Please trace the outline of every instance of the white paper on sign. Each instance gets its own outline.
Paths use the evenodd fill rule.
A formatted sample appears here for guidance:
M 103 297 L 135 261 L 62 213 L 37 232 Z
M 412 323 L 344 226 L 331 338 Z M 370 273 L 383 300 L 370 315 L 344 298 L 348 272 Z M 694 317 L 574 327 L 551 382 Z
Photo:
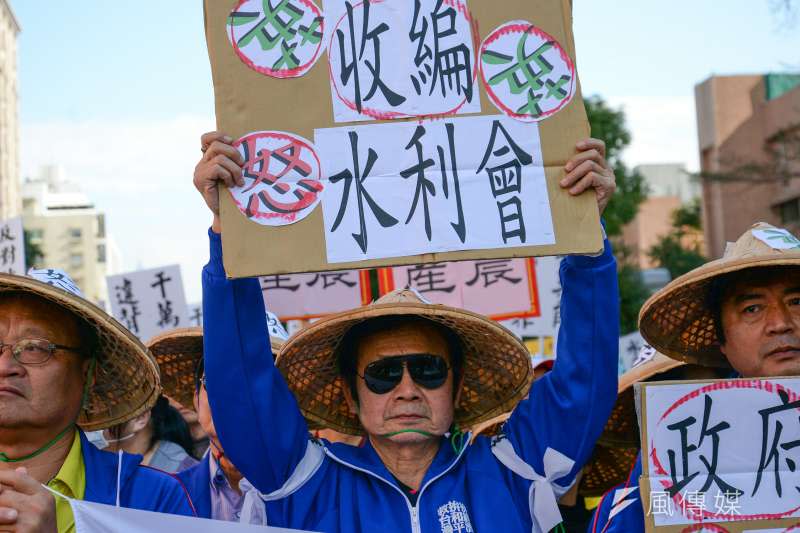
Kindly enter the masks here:
M 188 308 L 186 303 L 180 269 L 178 264 L 164 267 L 126 273 L 107 277 L 108 292 L 113 316 L 136 336 L 145 341 L 160 333 L 180 327 L 190 327 Z
M 21 217 L 17 217 L 0 222 L 0 273 L 4 273 L 20 275 L 25 275 L 25 248 L 23 223 Z
M 324 1 L 330 71 L 330 80 L 335 122 L 344 122 L 481 112 L 472 26 L 473 22 L 465 0 L 451 0 L 444 2 L 435 0 L 366 2 L 351 0 Z
M 752 232 L 755 237 L 774 249 L 781 250 L 796 249 L 800 248 L 800 240 L 785 229 L 776 229 L 757 229 Z
M 249 219 L 262 225 L 275 226 L 290 224 L 301 220 L 310 214 L 318 204 L 324 186 L 320 178 L 320 163 L 313 144 L 298 135 L 277 131 L 253 132 L 233 143 L 245 161 L 242 170 L 244 186 L 231 188 L 230 192 L 237 207 Z
M 576 83 L 575 67 L 569 56 L 557 41 L 550 35 L 526 21 L 516 20 L 502 25 L 487 36 L 480 49 L 482 82 L 490 99 L 497 108 L 508 116 L 525 121 L 536 121 L 545 119 L 559 111 L 570 102 L 575 93 Z
M 326 178 L 322 199 L 327 260 L 332 263 L 462 250 L 555 244 L 555 239 L 537 124 L 520 122 L 500 116 L 481 116 L 425 122 L 420 124 L 404 122 L 315 130 L 315 141 Z
M 652 509 L 663 508 L 663 512 L 653 512 L 656 526 L 693 524 L 699 522 L 717 522 L 800 518 L 800 479 L 797 468 L 800 463 L 800 426 L 798 419 L 800 378 L 766 378 L 719 381 L 708 383 L 645 384 L 647 429 L 646 454 L 651 490 L 650 498 Z
M 228 38 L 237 56 L 250 68 L 264 75 L 277 78 L 291 78 L 301 76 L 308 72 L 322 54 L 324 43 L 324 21 L 320 10 L 312 0 L 284 0 L 273 7 L 273 2 L 265 2 L 261 0 L 239 0 L 226 21 Z

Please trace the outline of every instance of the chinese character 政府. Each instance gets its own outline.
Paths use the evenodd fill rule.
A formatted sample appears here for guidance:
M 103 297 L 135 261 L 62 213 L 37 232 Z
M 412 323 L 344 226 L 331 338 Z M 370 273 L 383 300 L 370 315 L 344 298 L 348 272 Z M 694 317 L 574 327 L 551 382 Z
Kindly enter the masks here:
M 274 77 L 283 78 L 301 76 L 311 68 L 321 54 L 324 29 L 324 20 L 318 7 L 310 0 L 245 0 L 238 5 L 228 18 L 228 36 L 237 54 L 246 65 L 263 74 Z
M 115 286 L 115 296 L 120 308 L 120 318 L 128 329 L 135 334 L 139 333 L 138 317 L 142 314 L 138 307 L 140 301 L 133 295 L 133 285 L 131 280 L 127 278 L 123 278 L 121 285 Z
M 319 162 L 314 150 L 308 142 L 298 136 L 279 132 L 259 132 L 248 135 L 240 141 L 239 148 L 244 160 L 242 174 L 246 185 L 231 190 L 234 200 L 242 213 L 252 220 L 265 225 L 282 225 L 298 221 L 311 213 L 318 203 L 324 186 L 320 179 Z
M 446 265 L 441 262 L 436 264 L 418 264 L 408 269 L 407 274 L 407 287 L 415 289 L 421 293 L 440 292 L 451 293 L 455 289 L 455 285 L 447 285 L 446 274 Z
M 511 266 L 511 259 L 497 260 L 474 261 L 475 273 L 473 277 L 465 283 L 467 286 L 474 286 L 481 278 L 483 283 L 482 286 L 486 288 L 501 281 L 515 285 L 520 283 L 523 279 L 516 277 L 510 277 L 508 274 L 514 270 Z
M 670 448 L 667 452 L 669 460 L 669 470 L 672 484 L 667 490 L 672 497 L 677 494 L 699 475 L 700 471 L 689 473 L 689 467 L 690 461 L 689 454 L 697 452 L 703 444 L 706 438 L 711 438 L 711 458 L 701 453 L 699 459 L 705 470 L 706 478 L 699 492 L 707 492 L 713 482 L 721 491 L 743 494 L 741 490 L 725 482 L 717 473 L 717 469 L 719 456 L 720 432 L 730 428 L 730 424 L 725 421 L 720 422 L 713 427 L 709 427 L 713 402 L 712 397 L 706 394 L 704 398 L 704 411 L 699 440 L 696 444 L 689 444 L 689 428 L 697 422 L 696 418 L 691 416 L 667 426 L 668 430 L 680 432 L 680 449 L 678 453 Z
M 160 271 L 155 274 L 155 281 L 150 284 L 151 288 L 158 288 L 162 299 L 157 303 L 159 319 L 157 325 L 162 328 L 167 327 L 177 327 L 180 322 L 180 317 L 174 313 L 172 306 L 172 302 L 168 297 L 165 285 L 173 279 L 166 276 L 165 271 Z
M 409 36 L 412 42 L 417 46 L 414 58 L 414 64 L 418 71 L 416 75 L 412 74 L 411 79 L 415 91 L 418 95 L 422 94 L 423 87 L 430 85 L 427 95 L 432 95 L 438 86 L 443 97 L 448 90 L 455 90 L 458 95 L 463 93 L 468 101 L 472 101 L 473 82 L 471 53 L 465 39 L 469 40 L 469 35 L 460 34 L 456 29 L 457 10 L 449 5 L 442 10 L 443 0 L 437 0 L 433 10 L 427 14 L 421 13 L 421 0 L 414 0 L 414 13 Z
M 431 222 L 428 204 L 428 195 L 436 196 L 436 186 L 433 181 L 426 176 L 426 170 L 436 165 L 432 158 L 423 159 L 423 146 L 420 139 L 427 133 L 425 127 L 418 125 L 405 149 L 415 148 L 417 160 L 416 164 L 400 172 L 402 178 L 407 179 L 412 176 L 416 176 L 416 184 L 414 198 L 406 220 L 406 225 L 410 222 L 418 206 L 420 198 L 422 199 L 425 232 L 429 242 L 432 236 Z M 441 176 L 441 191 L 445 198 L 449 199 L 450 191 L 449 182 L 447 173 L 448 163 L 452 173 L 453 189 L 456 211 L 456 221 L 449 223 L 462 243 L 466 240 L 466 226 L 463 209 L 456 159 L 454 137 L 454 127 L 452 123 L 446 123 L 445 127 L 448 139 L 448 146 L 449 158 L 446 163 L 444 150 L 443 146 L 437 146 Z
M 787 392 L 779 389 L 778 393 L 781 401 L 779 405 L 758 411 L 762 419 L 762 442 L 759 466 L 753 491 L 753 496 L 757 493 L 763 478 L 764 471 L 771 466 L 777 495 L 781 497 L 783 493 L 781 477 L 781 472 L 785 472 L 782 463 L 783 462 L 794 480 L 796 492 L 800 493 L 800 482 L 798 478 L 798 462 L 800 462 L 800 439 L 791 441 L 784 441 L 782 437 L 784 423 L 797 425 L 800 420 L 798 416 L 798 409 L 800 409 L 800 399 L 790 403 Z M 780 416 L 787 417 L 782 421 Z
M 515 143 L 498 119 L 493 122 L 489 143 L 478 169 L 478 173 L 485 169 L 490 181 L 492 193 L 497 202 L 502 229 L 502 237 L 505 244 L 512 238 L 518 238 L 520 243 L 526 243 L 526 232 L 522 210 L 522 203 L 519 197 L 522 191 L 522 167 L 532 164 L 532 157 Z M 502 134 L 504 141 L 498 142 L 498 131 Z M 490 166 L 490 160 L 495 162 Z
M 315 287 L 319 284 L 318 288 L 325 289 L 336 286 L 338 284 L 342 284 L 350 288 L 355 287 L 357 283 L 351 279 L 348 279 L 352 272 L 348 272 L 324 272 L 315 274 L 312 280 L 306 283 L 306 286 L 311 287 Z
M 359 223 L 359 233 L 353 233 L 352 236 L 363 253 L 367 253 L 368 239 L 365 217 L 364 206 L 365 202 L 380 225 L 385 228 L 393 226 L 398 223 L 398 220 L 382 209 L 375 201 L 365 187 L 364 183 L 378 158 L 377 154 L 372 148 L 368 149 L 366 163 L 361 171 L 360 159 L 358 151 L 358 134 L 354 130 L 348 133 L 351 147 L 353 162 L 353 170 L 345 169 L 330 177 L 330 181 L 333 185 L 343 180 L 344 186 L 340 206 L 335 220 L 330 231 L 335 232 L 343 220 L 350 196 L 351 190 L 355 184 L 355 200 L 358 209 Z
M 481 49 L 482 72 L 488 96 L 497 107 L 510 116 L 525 120 L 540 120 L 558 111 L 572 99 L 575 84 L 574 65 L 565 51 L 552 37 L 529 23 L 512 22 L 498 28 L 487 37 Z
M 380 35 L 389 30 L 388 23 L 382 22 L 371 28 L 369 18 L 371 1 L 367 0 L 362 4 L 362 24 L 356 24 L 354 19 L 353 4 L 348 0 L 344 0 L 347 14 L 347 24 L 345 30 L 339 28 L 335 30 L 338 46 L 341 69 L 339 77 L 344 87 L 352 83 L 356 110 L 360 113 L 363 107 L 363 103 L 372 99 L 379 89 L 389 106 L 395 107 L 405 102 L 406 98 L 390 89 L 381 78 L 381 58 Z M 367 81 L 361 78 L 368 72 Z M 362 62 L 367 70 L 361 68 Z M 368 47 L 371 54 L 367 55 Z M 362 90 L 368 86 L 367 91 Z

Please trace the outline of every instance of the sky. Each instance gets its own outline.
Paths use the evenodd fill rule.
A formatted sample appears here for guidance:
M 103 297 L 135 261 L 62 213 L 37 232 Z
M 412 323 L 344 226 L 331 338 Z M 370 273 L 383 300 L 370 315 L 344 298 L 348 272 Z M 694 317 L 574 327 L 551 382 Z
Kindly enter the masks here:
M 79 182 L 98 208 L 106 212 L 108 229 L 122 251 L 123 271 L 180 263 L 189 302 L 200 300 L 200 270 L 208 257 L 205 232 L 211 217 L 191 183 L 194 167 L 199 159 L 199 135 L 214 128 L 214 97 L 203 28 L 202 1 L 196 0 L 113 2 L 106 0 L 75 0 L 71 2 L 40 2 L 10 0 L 22 28 L 18 41 L 21 157 L 21 177 L 35 176 L 41 164 L 63 165 L 69 179 Z M 628 164 L 683 162 L 692 170 L 698 166 L 693 86 L 712 75 L 800 71 L 800 30 L 769 10 L 770 0 L 675 0 L 668 2 L 574 0 L 574 27 L 577 55 L 577 67 L 584 95 L 602 95 L 612 106 L 624 108 L 634 140 L 624 156 Z

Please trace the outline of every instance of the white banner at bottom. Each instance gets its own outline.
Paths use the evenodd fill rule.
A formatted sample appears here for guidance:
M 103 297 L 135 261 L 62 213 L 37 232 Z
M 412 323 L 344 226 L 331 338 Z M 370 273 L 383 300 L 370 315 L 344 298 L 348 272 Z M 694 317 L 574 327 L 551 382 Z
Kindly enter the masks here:
M 68 499 L 74 514 L 76 533 L 103 533 L 114 532 L 137 533 L 173 533 L 178 532 L 203 533 L 220 532 L 243 533 L 251 532 L 268 533 L 296 533 L 301 530 L 288 529 L 213 520 L 131 509 L 83 501 Z

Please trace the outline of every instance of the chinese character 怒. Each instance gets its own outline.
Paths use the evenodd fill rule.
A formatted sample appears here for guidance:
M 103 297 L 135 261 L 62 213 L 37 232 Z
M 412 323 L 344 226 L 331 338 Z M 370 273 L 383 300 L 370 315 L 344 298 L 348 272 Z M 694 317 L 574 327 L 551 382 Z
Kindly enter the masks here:
M 760 461 L 753 493 L 755 495 L 761 483 L 764 471 L 772 465 L 772 469 L 775 480 L 776 495 L 782 496 L 781 470 L 785 472 L 781 464 L 781 450 L 786 454 L 783 459 L 789 472 L 795 475 L 791 477 L 797 481 L 797 463 L 800 459 L 800 439 L 782 443 L 782 435 L 784 424 L 780 419 L 780 415 L 784 415 L 790 420 L 783 420 L 790 424 L 795 417 L 798 421 L 797 411 L 800 407 L 800 400 L 789 402 L 788 392 L 779 389 L 778 393 L 781 401 L 779 405 L 758 411 L 762 418 L 762 445 L 760 457 Z M 800 493 L 800 485 L 795 485 L 796 490 Z
M 421 197 L 425 231 L 429 242 L 432 236 L 431 224 L 428 203 L 428 195 L 436 196 L 436 187 L 433 181 L 427 177 L 426 170 L 436 165 L 432 158 L 423 159 L 423 146 L 420 140 L 426 133 L 425 127 L 418 125 L 405 149 L 415 148 L 417 163 L 399 173 L 405 180 L 412 176 L 416 176 L 416 186 L 413 200 L 405 224 L 409 223 L 417 209 Z M 463 210 L 455 152 L 454 135 L 454 127 L 452 123 L 446 123 L 445 127 L 448 137 L 449 161 L 445 162 L 445 155 L 443 146 L 437 146 L 441 176 L 441 191 L 445 198 L 450 199 L 450 190 L 447 172 L 447 162 L 451 169 L 457 221 L 450 224 L 463 244 L 466 237 L 466 227 Z
M 652 491 L 650 495 L 650 507 L 648 511 L 648 515 L 659 516 L 667 516 L 671 517 L 674 513 L 674 509 L 673 502 L 669 493 L 665 491 Z
M 248 195 L 245 214 L 251 218 L 260 216 L 262 205 L 273 213 L 284 214 L 293 214 L 304 210 L 316 203 L 323 188 L 322 183 L 312 175 L 316 170 L 306 158 L 310 157 L 303 144 L 296 139 L 279 139 L 280 144 L 273 149 L 266 147 L 258 148 L 257 143 L 260 137 L 255 135 L 246 138 L 241 146 L 245 163 L 242 170 L 243 177 L 254 180 L 238 194 Z
M 714 482 L 722 491 L 744 493 L 726 482 L 717 475 L 717 469 L 720 439 L 719 433 L 730 428 L 730 423 L 723 421 L 709 428 L 711 411 L 713 400 L 708 394 L 704 396 L 704 412 L 698 444 L 689 444 L 688 429 L 698 421 L 693 415 L 667 426 L 670 431 L 679 431 L 681 443 L 679 454 L 674 450 L 668 449 L 670 475 L 672 480 L 672 486 L 668 489 L 670 494 L 674 496 L 700 474 L 700 471 L 689 473 L 690 454 L 700 449 L 707 436 L 711 438 L 712 448 L 710 461 L 706 455 L 698 455 L 706 471 L 706 478 L 700 492 L 707 492 Z M 680 456 L 680 472 L 677 463 L 677 457 Z
M 273 7 L 273 0 L 262 0 L 262 12 L 234 11 L 227 21 L 233 26 L 241 26 L 256 22 L 254 26 L 236 41 L 238 47 L 243 48 L 249 45 L 253 40 L 257 41 L 263 51 L 276 51 L 274 62 L 271 66 L 271 70 L 290 69 L 296 69 L 302 64 L 297 55 L 299 49 L 308 45 L 313 45 L 315 49 L 322 39 L 321 25 L 322 17 L 314 17 L 308 25 L 301 24 L 304 14 L 304 6 L 298 5 L 291 0 L 277 0 L 277 4 Z
M 521 243 L 526 243 L 526 233 L 522 211 L 522 205 L 518 196 L 521 192 L 522 180 L 522 167 L 532 164 L 532 157 L 515 143 L 499 120 L 494 120 L 489 142 L 477 173 L 485 169 L 489 178 L 492 192 L 497 204 L 501 220 L 503 241 L 507 243 L 511 238 L 518 237 Z M 498 131 L 503 135 L 505 142 L 498 143 L 497 135 Z M 489 166 L 490 158 L 498 162 Z
M 473 278 L 466 282 L 466 285 L 471 286 L 475 285 L 481 277 L 482 279 L 482 286 L 486 288 L 501 281 L 516 285 L 521 282 L 521 278 L 507 276 L 513 269 L 510 265 L 511 261 L 509 258 L 504 260 L 495 260 L 477 261 L 474 263 L 475 271 Z
M 115 295 L 120 308 L 121 319 L 129 330 L 135 334 L 139 334 L 139 327 L 137 318 L 141 313 L 138 307 L 139 301 L 133 294 L 133 286 L 131 280 L 127 278 L 123 278 L 121 285 L 115 286 Z
M 519 114 L 540 117 L 544 112 L 541 105 L 543 99 L 552 98 L 559 101 L 568 98 L 571 78 L 568 74 L 562 74 L 556 80 L 548 77 L 555 69 L 544 55 L 556 45 L 553 41 L 544 41 L 531 53 L 526 53 L 525 48 L 530 32 L 524 31 L 517 42 L 516 52 L 513 56 L 490 50 L 483 51 L 482 58 L 484 62 L 494 65 L 509 65 L 505 69 L 489 78 L 487 83 L 492 86 L 505 84 L 512 95 L 519 95 L 524 94 L 525 101 L 515 112 Z
M 442 292 L 451 293 L 455 289 L 455 285 L 447 285 L 446 274 L 446 265 L 441 263 L 435 264 L 419 264 L 408 269 L 407 274 L 407 287 L 415 289 L 421 293 L 434 292 Z
M 353 160 L 353 170 L 346 169 L 330 177 L 330 181 L 333 185 L 343 180 L 344 186 L 340 207 L 330 232 L 336 231 L 345 215 L 351 189 L 355 184 L 355 200 L 357 204 L 359 220 L 359 233 L 352 233 L 353 237 L 363 253 L 367 253 L 368 245 L 368 240 L 364 208 L 365 202 L 380 225 L 385 228 L 396 225 L 398 221 L 378 205 L 366 189 L 364 183 L 378 158 L 377 154 L 372 148 L 368 148 L 366 165 L 361 169 L 358 151 L 358 134 L 352 130 L 349 135 Z
M 262 291 L 273 290 L 287 290 L 295 293 L 300 287 L 299 283 L 292 284 L 293 280 L 291 275 L 274 274 L 276 275 L 269 275 L 261 277 Z
M 470 50 L 460 37 L 470 38 L 456 31 L 456 10 L 451 5 L 442 10 L 443 0 L 437 0 L 435 6 L 429 16 L 421 13 L 421 0 L 415 0 L 413 20 L 409 38 L 418 45 L 414 58 L 414 64 L 418 71 L 416 75 L 411 75 L 411 80 L 417 94 L 421 96 L 423 85 L 430 84 L 428 95 L 432 95 L 438 84 L 443 97 L 448 90 L 455 90 L 459 96 L 463 92 L 467 101 L 472 101 L 473 82 Z M 448 37 L 454 40 L 453 46 L 448 47 L 443 43 Z M 428 31 L 432 25 L 432 31 Z
M 355 106 L 360 114 L 364 102 L 370 100 L 379 88 L 386 100 L 392 107 L 396 107 L 405 102 L 406 98 L 392 91 L 381 79 L 381 68 L 380 35 L 389 30 L 388 24 L 383 22 L 370 30 L 369 17 L 371 0 L 364 0 L 362 9 L 363 13 L 362 25 L 356 25 L 354 19 L 353 4 L 349 1 L 345 1 L 347 16 L 347 35 L 340 29 L 335 30 L 339 47 L 341 67 L 340 79 L 342 84 L 346 86 L 352 80 L 355 98 Z M 362 60 L 372 79 L 368 90 L 362 98 L 362 71 L 359 67 Z M 372 52 L 372 60 L 365 58 L 368 41 Z M 355 37 L 357 28 L 359 32 L 359 38 Z M 346 60 L 348 51 L 350 60 Z M 344 43 L 347 37 L 348 46 Z
M 341 284 L 351 288 L 357 285 L 355 282 L 347 278 L 351 273 L 346 271 L 344 272 L 324 272 L 315 274 L 313 279 L 305 285 L 309 287 L 315 287 L 321 280 L 321 289 L 326 289 Z

